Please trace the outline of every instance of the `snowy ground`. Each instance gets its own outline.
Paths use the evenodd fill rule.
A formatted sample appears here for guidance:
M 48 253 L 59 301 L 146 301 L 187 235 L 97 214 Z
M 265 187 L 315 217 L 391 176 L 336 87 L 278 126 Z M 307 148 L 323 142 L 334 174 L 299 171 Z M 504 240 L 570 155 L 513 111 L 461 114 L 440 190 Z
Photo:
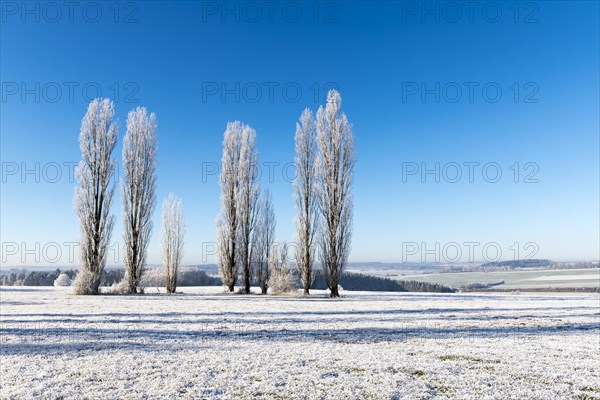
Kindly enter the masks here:
M 523 294 L 519 295 L 463 294 L 379 294 L 364 292 L 343 292 L 343 299 L 329 300 L 318 294 L 310 298 L 217 294 L 214 288 L 182 288 L 186 295 L 165 295 L 76 297 L 63 288 L 0 288 L 0 397 L 9 399 L 110 398 L 336 399 L 433 398 L 486 399 L 600 399 L 600 299 L 597 294 Z
M 587 268 L 585 269 L 543 270 L 523 270 L 507 271 L 473 272 L 442 273 L 394 276 L 395 279 L 424 281 L 425 282 L 436 283 L 448 286 L 457 287 L 475 283 L 490 283 L 502 280 L 504 284 L 494 286 L 494 289 L 506 289 L 523 290 L 531 288 L 539 289 L 548 288 L 580 288 L 584 287 L 597 288 L 600 286 L 600 268 Z M 378 275 L 384 275 L 380 273 Z

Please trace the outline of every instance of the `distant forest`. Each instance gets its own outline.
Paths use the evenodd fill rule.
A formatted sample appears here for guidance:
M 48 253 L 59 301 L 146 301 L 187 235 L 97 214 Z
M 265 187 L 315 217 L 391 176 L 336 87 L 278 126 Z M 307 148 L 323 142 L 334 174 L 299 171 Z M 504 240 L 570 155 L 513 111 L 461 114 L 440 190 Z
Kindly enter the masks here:
M 61 273 L 66 273 L 72 280 L 78 272 L 75 270 L 63 270 L 58 269 L 51 271 L 34 271 L 22 270 L 18 272 L 2 273 L 0 276 L 0 286 L 53 286 L 54 282 Z M 194 268 L 181 268 L 178 275 L 178 286 L 220 286 L 222 283 L 221 278 L 208 275 L 205 271 Z M 124 278 L 125 269 L 106 269 L 102 275 L 101 286 L 111 286 L 119 282 Z M 144 277 L 144 282 L 147 287 L 164 286 L 164 275 L 155 273 L 159 269 L 149 269 Z
M 348 273 L 343 274 L 340 280 L 340 285 L 344 290 L 359 291 L 377 291 L 400 292 L 424 292 L 447 293 L 455 292 L 455 290 L 449 287 L 437 284 L 415 281 L 394 280 L 386 278 L 357 273 Z M 326 289 L 326 283 L 320 271 L 316 271 L 318 272 L 311 287 L 313 289 Z
M 554 270 L 561 269 L 574 269 L 597 268 L 600 264 L 597 262 L 557 262 L 547 259 L 529 259 L 525 260 L 514 260 L 494 262 L 490 262 L 479 265 L 455 265 L 444 267 L 441 272 L 491 272 L 530 269 L 550 269 Z
M 514 260 L 494 262 L 490 262 L 482 264 L 482 267 L 502 267 L 525 268 L 531 268 L 546 267 L 550 265 L 552 261 L 548 259 L 526 259 L 524 260 Z
M 456 290 L 442 285 L 415 281 L 398 281 L 390 279 L 355 273 L 344 273 L 339 284 L 345 290 L 358 291 L 421 292 L 452 293 Z M 0 274 L 0 286 L 53 286 L 55 281 L 61 273 L 67 274 L 72 280 L 75 276 L 77 271 L 56 269 L 51 271 L 33 271 L 23 270 Z M 194 286 L 222 286 L 221 278 L 207 274 L 204 270 L 193 267 L 184 267 L 179 270 L 177 287 Z M 161 268 L 148 269 L 144 277 L 144 283 L 147 288 L 164 286 L 164 276 Z M 124 269 L 108 269 L 104 271 L 101 283 L 102 286 L 110 286 L 121 281 L 124 275 Z M 326 284 L 322 275 L 318 269 L 311 289 L 326 289 Z

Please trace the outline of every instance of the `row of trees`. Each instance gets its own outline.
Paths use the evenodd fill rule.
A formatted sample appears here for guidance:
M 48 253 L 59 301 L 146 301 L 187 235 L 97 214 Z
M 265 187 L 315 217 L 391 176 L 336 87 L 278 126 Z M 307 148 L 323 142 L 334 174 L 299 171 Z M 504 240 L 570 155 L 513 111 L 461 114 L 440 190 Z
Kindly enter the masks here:
M 57 269 L 52 271 L 30 271 L 24 270 L 16 272 L 4 273 L 0 274 L 0 286 L 52 286 L 57 278 L 63 273 L 60 269 Z M 75 275 L 75 271 L 69 271 L 71 278 Z
M 432 292 L 447 293 L 453 292 L 457 290 L 441 285 L 424 282 L 397 280 L 357 273 L 344 273 L 340 280 L 340 286 L 347 290 L 385 291 L 396 292 Z M 0 274 L 0 286 L 69 286 L 72 278 L 76 275 L 76 271 L 72 270 L 62 271 L 58 269 L 53 271 L 20 271 Z M 278 264 L 271 264 L 272 273 L 269 279 L 269 287 L 274 294 L 283 293 L 295 288 L 298 277 L 297 271 L 287 268 L 285 255 L 282 262 L 278 258 Z M 178 272 L 178 286 L 222 286 L 221 278 L 209 275 L 202 269 L 195 267 L 183 267 Z M 145 271 L 142 279 L 146 287 L 163 287 L 167 285 L 165 269 L 153 268 Z M 117 285 L 124 280 L 124 269 L 106 269 L 100 285 L 106 286 Z M 320 270 L 315 270 L 311 287 L 315 289 L 326 289 L 327 285 Z M 556 290 L 547 287 L 545 290 Z M 578 290 L 576 287 L 569 290 Z M 481 286 L 480 290 L 486 288 Z
M 341 110 L 341 95 L 332 89 L 328 94 L 326 107 L 320 107 L 314 116 L 310 109 L 304 110 L 296 127 L 295 139 L 296 157 L 295 201 L 297 237 L 294 256 L 305 294 L 309 293 L 318 248 L 323 273 L 332 296 L 339 296 L 338 285 L 349 255 L 352 230 L 352 184 L 355 159 L 352 130 L 346 116 Z M 287 264 L 287 246 L 279 246 L 274 241 L 276 222 L 270 191 L 265 190 L 261 197 L 255 130 L 242 122 L 229 122 L 224 135 L 221 176 L 221 210 L 217 220 L 218 263 L 224 285 L 233 292 L 241 274 L 243 292 L 249 293 L 252 281 L 256 279 L 263 293 L 267 291 L 274 272 L 280 282 L 290 276 Z M 95 99 L 90 104 L 82 122 L 79 139 L 82 159 L 77 169 L 78 185 L 75 200 L 80 226 L 80 271 L 73 282 L 77 294 L 98 294 L 106 262 L 106 253 L 114 225 L 114 218 L 110 213 L 115 187 L 114 177 L 116 162 L 112 156 L 118 137 L 118 124 L 114 120 L 114 105 L 109 99 Z M 142 280 L 148 247 L 153 228 L 151 218 L 156 202 L 156 174 L 158 145 L 156 115 L 140 107 L 129 112 L 122 153 L 123 178 L 121 188 L 125 254 L 125 275 L 119 290 L 125 293 L 143 292 Z M 183 252 L 184 225 L 181 201 L 172 194 L 163 203 L 161 238 L 161 252 L 164 264 L 167 292 L 174 293 L 177 285 L 177 273 Z
M 0 273 L 0 286 L 70 286 L 73 280 L 77 274 L 77 270 L 65 270 L 58 269 L 50 271 L 31 271 L 27 270 L 13 271 L 5 273 Z M 176 284 L 179 286 L 222 286 L 222 280 L 218 277 L 212 276 L 208 274 L 203 270 L 195 267 L 183 267 L 178 270 Z M 168 286 L 167 270 L 163 268 L 152 268 L 146 270 L 142 278 L 142 285 L 147 288 L 157 286 L 164 287 Z M 116 287 L 121 285 L 125 280 L 125 269 L 106 269 L 101 280 L 101 286 Z
M 5 273 L 0 273 L 0 286 L 66 286 L 70 285 L 73 278 L 77 275 L 77 271 L 71 269 L 69 270 L 62 270 L 57 268 L 56 270 L 48 271 L 32 271 L 23 269 L 23 270 Z M 105 271 L 101 280 L 101 285 L 109 286 L 116 282 L 122 280 L 124 274 L 122 270 L 114 270 L 113 269 Z M 57 285 L 56 282 L 61 276 L 66 276 L 68 279 L 68 284 L 61 285 Z
M 305 109 L 296 125 L 295 140 L 295 157 L 296 177 L 294 182 L 296 215 L 296 243 L 294 256 L 305 294 L 309 294 L 310 287 L 314 277 L 313 271 L 318 248 L 323 273 L 332 297 L 339 296 L 338 285 L 350 251 L 353 203 L 352 188 L 355 153 L 352 129 L 345 114 L 341 110 L 341 95 L 332 89 L 328 94 L 326 106 L 318 109 L 315 116 L 309 108 Z M 217 219 L 218 266 L 225 286 L 233 293 L 241 273 L 242 292 L 249 293 L 252 279 L 256 279 L 263 293 L 268 291 L 271 272 L 278 272 L 278 279 L 287 274 L 280 269 L 273 270 L 272 265 L 284 264 L 282 251 L 286 246 L 279 248 L 274 239 L 276 223 L 271 196 L 267 188 L 262 196 L 258 176 L 258 153 L 256 147 L 256 131 L 247 125 L 236 121 L 228 123 L 224 134 L 220 182 L 221 192 L 221 209 Z
M 249 294 L 251 282 L 251 269 L 252 251 L 259 251 L 258 246 L 252 246 L 251 239 L 259 237 L 255 232 L 255 228 L 259 219 L 260 206 L 259 201 L 260 189 L 258 177 L 257 152 L 255 144 L 256 132 L 249 126 L 238 121 L 228 123 L 223 141 L 222 167 L 220 180 L 221 188 L 221 210 L 217 220 L 217 241 L 219 250 L 218 260 L 224 284 L 233 292 L 239 276 L 237 266 L 241 266 L 242 279 L 245 292 Z
M 114 224 L 114 217 L 109 213 L 115 189 L 114 175 L 116 162 L 112 156 L 118 137 L 118 126 L 114 118 L 114 103 L 107 99 L 95 99 L 90 104 L 82 122 L 79 139 L 82 159 L 77 168 L 78 186 L 76 190 L 75 203 L 80 225 L 80 270 L 73 284 L 77 294 L 98 294 L 106 262 L 106 252 Z M 125 276 L 120 290 L 129 294 L 143 291 L 141 280 L 146 262 L 147 250 L 153 228 L 151 218 L 156 203 L 157 123 L 155 114 L 149 114 L 145 108 L 139 107 L 129 112 L 127 119 L 127 131 L 123 141 L 122 164 L 124 173 L 121 187 L 125 256 Z M 182 257 L 184 228 L 181 201 L 171 194 L 163 203 L 163 221 L 161 235 L 161 249 L 165 267 L 174 277 Z M 168 288 L 174 290 L 175 280 Z

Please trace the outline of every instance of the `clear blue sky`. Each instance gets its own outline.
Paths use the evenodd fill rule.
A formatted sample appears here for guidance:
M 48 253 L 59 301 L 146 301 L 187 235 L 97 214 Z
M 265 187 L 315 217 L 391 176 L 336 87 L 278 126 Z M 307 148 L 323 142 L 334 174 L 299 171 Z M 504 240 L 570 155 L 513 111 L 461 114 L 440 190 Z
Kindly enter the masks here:
M 467 242 L 476 242 L 473 258 L 481 261 L 484 244 L 497 243 L 505 260 L 514 258 L 513 242 L 520 248 L 520 258 L 530 255 L 558 260 L 599 259 L 599 2 L 486 2 L 470 9 L 462 3 L 380 2 L 279 2 L 273 7 L 264 2 L 218 2 L 81 2 L 71 10 L 62 4 L 2 2 L 0 66 L 2 86 L 1 137 L 2 178 L 1 209 L 2 265 L 35 264 L 35 257 L 23 251 L 38 246 L 41 265 L 55 260 L 57 245 L 62 255 L 57 264 L 68 264 L 68 244 L 78 239 L 78 223 L 72 205 L 75 182 L 69 179 L 70 164 L 79 161 L 78 132 L 89 100 L 100 89 L 102 96 L 115 99 L 121 139 L 113 156 L 120 161 L 127 111 L 141 105 L 158 114 L 159 134 L 158 202 L 153 220 L 155 225 L 148 262 L 160 263 L 158 240 L 161 202 L 172 191 L 183 199 L 187 230 L 184 264 L 214 262 L 210 245 L 215 239 L 215 220 L 219 207 L 218 176 L 210 173 L 220 159 L 222 135 L 227 122 L 238 119 L 255 127 L 263 175 L 262 186 L 271 188 L 278 220 L 277 238 L 293 241 L 293 186 L 285 176 L 293 176 L 293 170 L 283 168 L 294 159 L 294 125 L 305 106 L 315 109 L 325 101 L 325 90 L 333 84 L 342 92 L 343 108 L 353 125 L 358 157 L 354 189 L 355 213 L 351 261 L 418 261 L 425 255 L 427 261 L 455 259 L 451 243 L 458 243 L 464 261 L 469 258 Z M 121 201 L 118 191 L 112 209 L 117 219 L 112 242 L 121 242 Z M 440 182 L 430 173 L 421 178 L 421 168 L 434 169 L 439 162 Z M 435 254 L 423 254 L 423 242 Z M 469 164 L 474 166 L 473 183 L 469 178 Z M 463 175 L 454 182 L 458 164 Z M 503 176 L 492 183 L 499 167 Z M 268 166 L 275 172 L 269 183 Z M 56 180 L 57 164 L 62 176 Z

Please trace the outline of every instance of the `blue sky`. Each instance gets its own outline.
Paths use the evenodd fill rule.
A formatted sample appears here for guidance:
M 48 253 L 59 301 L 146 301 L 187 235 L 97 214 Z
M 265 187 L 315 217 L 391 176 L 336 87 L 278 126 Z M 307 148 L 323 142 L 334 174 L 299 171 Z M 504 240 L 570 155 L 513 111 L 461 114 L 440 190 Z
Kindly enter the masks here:
M 115 100 L 121 140 L 113 156 L 120 161 L 127 111 L 142 105 L 158 115 L 159 133 L 158 201 L 148 262 L 160 263 L 158 239 L 161 202 L 171 191 L 183 199 L 187 229 L 184 264 L 211 262 L 219 200 L 218 177 L 211 172 L 220 159 L 222 135 L 228 121 L 240 120 L 256 128 L 263 186 L 271 189 L 278 221 L 277 238 L 293 241 L 293 169 L 287 168 L 294 156 L 293 136 L 296 122 L 305 106 L 314 110 L 325 101 L 326 89 L 336 86 L 342 94 L 344 110 L 353 124 L 358 156 L 354 188 L 354 237 L 350 261 L 452 261 L 460 251 L 462 261 L 534 257 L 561 260 L 599 259 L 599 7 L 597 2 L 482 2 L 472 10 L 462 3 L 430 2 L 275 2 L 145 2 L 81 2 L 72 9 L 58 3 L 2 2 L 0 63 L 2 87 L 0 128 L 2 169 L 1 212 L 2 265 L 69 263 L 69 248 L 78 238 L 78 222 L 72 207 L 75 182 L 69 179 L 71 165 L 79 160 L 78 133 L 89 100 L 99 94 Z M 119 192 L 112 205 L 116 221 L 112 242 L 116 242 L 109 264 L 113 264 L 122 235 Z M 439 183 L 434 173 L 421 175 L 422 169 L 437 170 Z

